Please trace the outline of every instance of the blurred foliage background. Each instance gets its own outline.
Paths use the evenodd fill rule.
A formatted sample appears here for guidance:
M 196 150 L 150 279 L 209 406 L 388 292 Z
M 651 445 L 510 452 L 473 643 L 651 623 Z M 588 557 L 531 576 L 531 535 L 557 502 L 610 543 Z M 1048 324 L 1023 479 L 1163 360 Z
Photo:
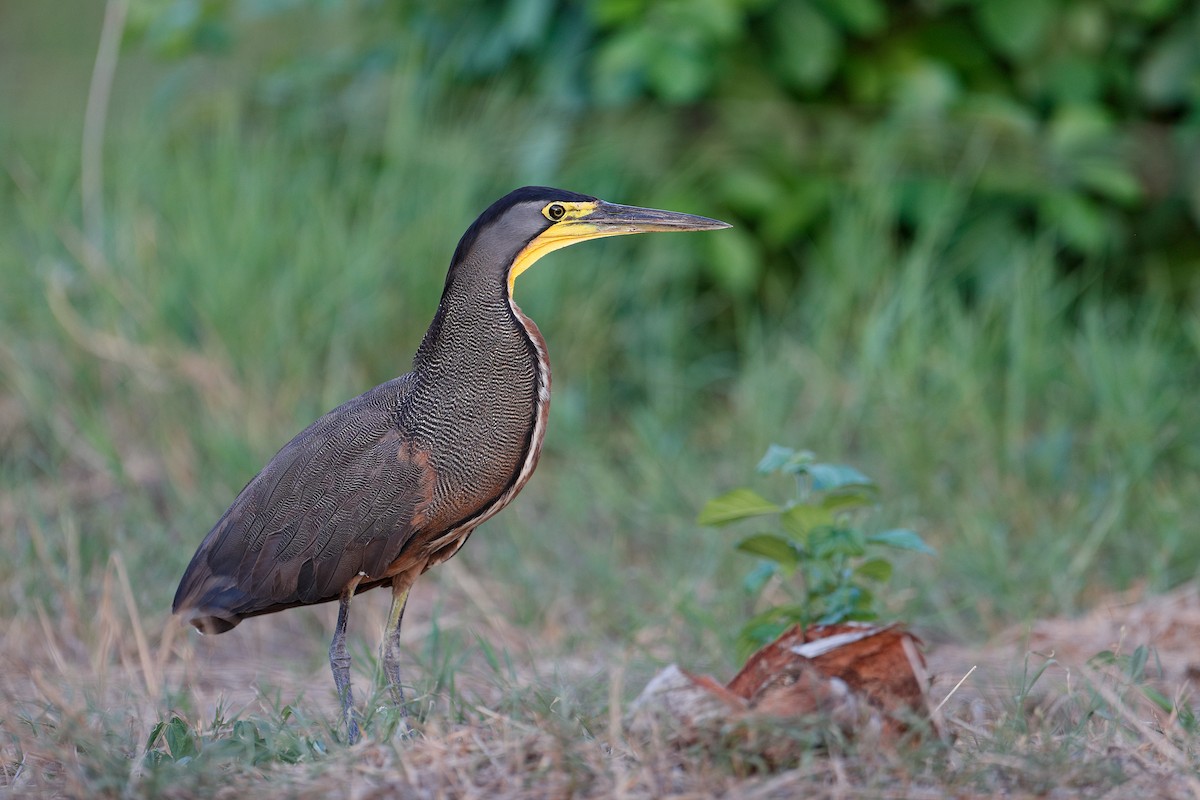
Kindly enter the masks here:
M 776 309 L 792 286 L 808 244 L 828 228 L 840 186 L 855 180 L 865 152 L 879 158 L 896 190 L 883 220 L 899 237 L 946 216 L 947 204 L 959 205 L 953 231 L 955 246 L 973 255 L 959 279 L 965 292 L 975 291 L 997 268 L 986 242 L 1050 231 L 1062 270 L 1081 270 L 1130 293 L 1160 285 L 1180 300 L 1193 290 L 1200 260 L 1200 5 L 1186 0 L 930 0 L 887 3 L 882 0 L 523 0 L 387 3 L 376 0 L 139 0 L 132 7 L 131 33 L 152 51 L 176 59 L 254 49 L 261 69 L 240 100 L 264 119 L 334 138 L 379 119 L 397 69 L 410 76 L 432 112 L 451 113 L 481 94 L 516 98 L 541 120 L 526 134 L 512 171 L 556 176 L 584 141 L 616 138 L 628 128 L 662 142 L 670 161 L 652 170 L 621 154 L 630 191 L 643 195 L 668 172 L 678 184 L 668 193 L 683 197 L 702 192 L 713 213 L 738 220 L 738 231 L 715 240 L 707 279 L 746 307 Z

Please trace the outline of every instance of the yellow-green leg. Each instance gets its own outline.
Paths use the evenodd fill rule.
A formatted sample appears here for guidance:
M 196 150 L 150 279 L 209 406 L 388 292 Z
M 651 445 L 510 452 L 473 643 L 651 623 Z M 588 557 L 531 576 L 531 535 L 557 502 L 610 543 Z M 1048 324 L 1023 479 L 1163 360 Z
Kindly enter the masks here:
M 393 599 L 387 625 L 384 634 L 382 661 L 392 700 L 399 709 L 403 718 L 407 718 L 408 713 L 400 676 L 399 663 L 400 633 L 403 616 L 410 590 L 418 570 L 411 570 L 394 577 L 392 584 Z

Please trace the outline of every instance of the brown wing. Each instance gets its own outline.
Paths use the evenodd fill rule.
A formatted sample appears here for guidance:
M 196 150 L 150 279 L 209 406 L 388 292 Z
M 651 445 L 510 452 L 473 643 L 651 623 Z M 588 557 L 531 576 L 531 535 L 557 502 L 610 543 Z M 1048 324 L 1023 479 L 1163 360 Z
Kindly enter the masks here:
M 394 561 L 419 527 L 423 508 L 431 497 L 434 479 L 426 454 L 415 447 L 402 427 L 401 415 L 413 378 L 409 374 L 384 384 L 326 414 L 282 448 L 240 494 L 199 547 L 181 581 L 172 608 L 203 630 L 226 631 L 247 616 L 336 599 L 345 585 L 360 571 L 375 579 Z

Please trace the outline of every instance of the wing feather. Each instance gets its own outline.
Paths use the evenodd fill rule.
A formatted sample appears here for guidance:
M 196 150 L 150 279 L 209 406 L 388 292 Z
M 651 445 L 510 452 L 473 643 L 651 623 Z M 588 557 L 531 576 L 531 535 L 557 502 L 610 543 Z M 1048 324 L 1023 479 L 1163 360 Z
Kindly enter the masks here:
M 196 625 L 224 631 L 247 616 L 299 605 L 333 600 L 358 572 L 380 577 L 416 532 L 436 480 L 426 453 L 419 449 L 403 426 L 401 412 L 414 377 L 410 374 L 382 385 L 326 414 L 287 444 L 243 490 L 202 543 L 182 579 L 174 603 L 175 612 L 188 612 Z

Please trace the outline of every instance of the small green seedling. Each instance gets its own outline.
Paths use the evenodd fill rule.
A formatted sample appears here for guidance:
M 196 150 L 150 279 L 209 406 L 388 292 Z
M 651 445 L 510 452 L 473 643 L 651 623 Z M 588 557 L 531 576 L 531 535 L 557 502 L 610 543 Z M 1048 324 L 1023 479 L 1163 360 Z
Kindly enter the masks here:
M 871 620 L 879 617 L 873 588 L 888 583 L 894 567 L 885 554 L 890 550 L 907 550 L 933 555 L 934 551 L 912 530 L 898 528 L 867 534 L 856 524 L 864 510 L 877 505 L 878 488 L 868 477 L 853 467 L 817 462 L 813 453 L 772 445 L 756 468 L 759 474 L 779 473 L 795 476 L 796 496 L 780 506 L 748 488 L 737 488 L 708 502 L 697 519 L 702 525 L 721 526 L 753 518 L 775 517 L 774 527 L 739 540 L 737 550 L 759 557 L 758 565 L 745 578 L 745 587 L 758 605 L 768 584 L 776 578 L 786 586 L 795 586 L 795 602 L 772 606 L 756 614 L 743 626 L 738 643 L 744 655 L 773 640 L 792 624 L 830 624 L 852 620 Z
M 257 767 L 273 763 L 293 764 L 319 759 L 326 754 L 325 740 L 313 735 L 314 724 L 299 715 L 291 705 L 274 709 L 272 718 L 228 719 L 223 708 L 218 708 L 211 724 L 202 727 L 192 725 L 187 719 L 177 714 L 172 714 L 169 720 L 157 722 L 150 731 L 144 750 L 144 763 L 148 766 L 161 769 L 180 768 L 208 769 L 216 765 L 238 764 Z

